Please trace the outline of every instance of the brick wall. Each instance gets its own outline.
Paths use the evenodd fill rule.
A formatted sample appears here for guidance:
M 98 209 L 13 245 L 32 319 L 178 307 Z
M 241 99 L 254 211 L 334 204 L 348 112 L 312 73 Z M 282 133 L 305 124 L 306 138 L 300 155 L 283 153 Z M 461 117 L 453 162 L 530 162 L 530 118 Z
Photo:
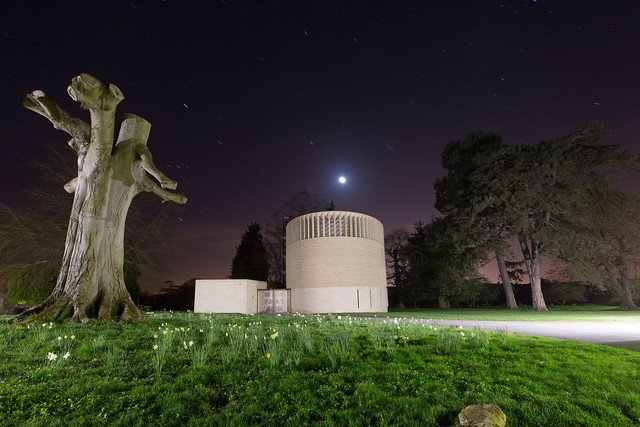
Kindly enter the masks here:
M 295 218 L 288 223 L 286 228 L 287 246 L 286 268 L 288 288 L 296 288 L 374 286 L 386 287 L 386 272 L 384 248 L 384 231 L 381 222 L 370 216 L 354 212 L 331 211 L 312 213 Z

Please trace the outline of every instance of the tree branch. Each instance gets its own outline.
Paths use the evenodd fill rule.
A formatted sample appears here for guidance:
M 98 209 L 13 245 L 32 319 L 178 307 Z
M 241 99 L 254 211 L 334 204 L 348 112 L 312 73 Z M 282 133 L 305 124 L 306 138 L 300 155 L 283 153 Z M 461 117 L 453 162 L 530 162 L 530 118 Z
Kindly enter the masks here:
M 90 125 L 86 122 L 73 116 L 64 110 L 41 90 L 36 90 L 31 93 L 27 94 L 23 102 L 24 107 L 37 113 L 48 119 L 52 123 L 54 128 L 66 132 L 72 137 L 67 143 L 77 152 L 84 151 L 90 142 Z
M 160 197 L 163 201 L 172 201 L 176 203 L 183 204 L 187 202 L 187 197 L 182 195 L 170 192 L 161 188 L 150 180 L 146 174 L 146 172 L 142 165 L 142 160 L 136 160 L 131 167 L 131 172 L 134 180 L 141 191 L 150 192 Z
M 121 126 L 116 145 L 131 140 L 135 145 L 135 156 L 140 159 L 140 165 L 159 182 L 162 188 L 167 189 L 175 190 L 178 184 L 169 178 L 160 171 L 154 163 L 152 154 L 146 145 L 148 137 L 150 132 L 151 124 L 145 119 L 133 114 L 127 113 Z

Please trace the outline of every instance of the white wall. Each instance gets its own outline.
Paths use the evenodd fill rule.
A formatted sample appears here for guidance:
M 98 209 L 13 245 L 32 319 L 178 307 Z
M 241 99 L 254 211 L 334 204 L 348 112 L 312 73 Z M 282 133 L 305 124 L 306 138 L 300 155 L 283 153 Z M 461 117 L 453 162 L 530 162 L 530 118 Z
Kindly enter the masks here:
M 364 312 L 388 312 L 388 296 L 386 287 L 373 286 L 369 287 L 363 286 L 353 287 L 291 288 L 291 312 L 308 313 L 341 313 Z
M 228 279 L 218 280 L 196 279 L 195 292 L 194 313 L 237 313 L 248 314 L 257 312 L 257 289 L 267 289 L 267 282 L 242 279 Z
M 353 212 L 329 211 L 303 215 L 293 219 L 286 225 L 287 239 L 287 254 L 286 258 L 287 288 L 298 288 L 367 287 L 378 286 L 386 289 L 386 267 L 384 247 L 384 229 L 381 222 L 370 216 Z

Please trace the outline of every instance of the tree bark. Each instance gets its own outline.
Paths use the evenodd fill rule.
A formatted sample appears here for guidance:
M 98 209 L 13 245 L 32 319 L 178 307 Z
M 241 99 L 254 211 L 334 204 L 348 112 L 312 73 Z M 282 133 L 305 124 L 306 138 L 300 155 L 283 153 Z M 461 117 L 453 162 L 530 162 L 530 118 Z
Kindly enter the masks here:
M 632 296 L 627 264 L 625 259 L 621 259 L 620 264 L 620 278 L 619 282 L 621 287 L 622 295 L 621 308 L 625 310 L 638 310 L 637 306 L 634 302 Z
M 507 305 L 509 309 L 518 309 L 518 307 L 514 294 L 512 285 L 509 277 L 508 272 L 504 258 L 499 251 L 495 250 L 495 254 L 500 276 L 504 291 Z
M 439 297 L 438 300 L 438 308 L 441 309 L 450 309 L 451 307 L 448 298 L 444 297 Z
M 546 311 L 547 309 L 541 287 L 540 266 L 540 256 L 539 243 L 534 239 L 530 239 L 531 249 L 530 251 L 526 238 L 522 235 L 518 235 L 518 240 L 522 251 L 525 265 L 529 274 L 532 297 L 532 302 L 534 310 L 539 311 Z
M 120 129 L 118 140 L 114 147 L 116 105 L 125 97 L 115 85 L 106 86 L 91 76 L 83 74 L 73 79 L 68 91 L 70 96 L 91 112 L 91 127 L 63 111 L 40 90 L 28 95 L 23 105 L 50 119 L 56 129 L 61 129 L 72 135 L 71 145 L 78 153 L 78 176 L 65 185 L 65 191 L 75 192 L 60 273 L 53 292 L 44 302 L 20 316 L 40 320 L 59 320 L 69 318 L 73 321 L 85 323 L 93 316 L 108 321 L 115 316 L 124 321 L 143 317 L 126 289 L 123 272 L 124 256 L 124 231 L 127 212 L 134 197 L 142 191 L 152 192 L 163 199 L 185 204 L 186 197 L 171 193 L 159 187 L 146 176 L 147 171 L 158 180 L 163 188 L 175 189 L 176 185 L 156 168 L 146 146 L 150 125 L 145 119 L 132 115 L 127 115 Z

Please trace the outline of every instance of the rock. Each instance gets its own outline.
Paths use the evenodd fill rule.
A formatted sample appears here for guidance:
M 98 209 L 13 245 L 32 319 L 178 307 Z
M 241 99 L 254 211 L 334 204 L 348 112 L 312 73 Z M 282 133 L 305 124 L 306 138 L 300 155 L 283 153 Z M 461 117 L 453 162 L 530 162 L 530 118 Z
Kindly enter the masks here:
M 483 404 L 481 405 L 471 405 L 465 408 L 458 416 L 458 425 L 462 427 L 504 427 L 506 424 L 506 416 L 502 410 L 495 404 Z

